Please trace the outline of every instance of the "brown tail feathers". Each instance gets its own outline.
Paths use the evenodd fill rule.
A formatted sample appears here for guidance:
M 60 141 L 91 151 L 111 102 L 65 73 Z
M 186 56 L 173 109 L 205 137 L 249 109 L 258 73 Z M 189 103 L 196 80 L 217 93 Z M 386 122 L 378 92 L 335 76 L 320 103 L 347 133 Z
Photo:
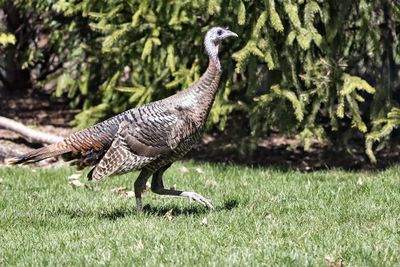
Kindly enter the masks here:
M 25 154 L 18 157 L 13 158 L 9 158 L 5 160 L 5 163 L 9 165 L 14 165 L 24 163 L 31 163 L 43 160 L 44 159 L 60 155 L 67 153 L 71 151 L 68 147 L 64 142 L 60 142 L 55 144 L 50 145 L 37 149 Z

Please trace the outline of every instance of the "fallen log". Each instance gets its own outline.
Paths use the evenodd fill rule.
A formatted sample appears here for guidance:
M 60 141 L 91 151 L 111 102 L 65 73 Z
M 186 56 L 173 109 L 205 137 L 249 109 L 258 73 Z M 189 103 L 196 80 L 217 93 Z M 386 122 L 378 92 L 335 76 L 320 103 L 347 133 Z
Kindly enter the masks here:
M 13 131 L 19 134 L 30 143 L 51 144 L 56 143 L 64 139 L 63 138 L 63 137 L 35 130 L 28 127 L 23 124 L 13 120 L 0 116 L 0 127 L 9 130 Z

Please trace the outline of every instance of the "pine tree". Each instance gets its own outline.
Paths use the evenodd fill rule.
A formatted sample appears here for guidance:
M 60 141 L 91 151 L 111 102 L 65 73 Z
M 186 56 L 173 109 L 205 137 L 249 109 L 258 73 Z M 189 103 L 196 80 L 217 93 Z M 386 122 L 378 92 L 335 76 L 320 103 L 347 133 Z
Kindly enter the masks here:
M 400 123 L 397 119 L 400 55 L 399 35 L 400 9 L 395 1 L 385 0 L 381 1 L 363 0 L 358 1 L 278 0 L 253 1 L 247 0 L 115 1 L 67 1 L 63 0 L 29 1 L 4 1 L 0 6 L 5 10 L 11 6 L 40 26 L 36 27 L 29 48 L 21 52 L 25 61 L 21 63 L 24 68 L 50 74 L 32 82 L 39 88 L 49 81 L 57 80 L 56 95 L 68 95 L 71 99 L 71 106 L 79 106 L 83 109 L 73 123 L 80 128 L 126 109 L 165 97 L 192 84 L 206 67 L 207 59 L 202 50 L 203 35 L 210 26 L 228 25 L 241 37 L 229 47 L 224 47 L 222 58 L 224 73 L 220 90 L 210 115 L 209 126 L 224 130 L 227 124 L 234 128 L 235 123 L 248 123 L 239 127 L 248 129 L 249 146 L 272 131 L 297 135 L 298 143 L 308 150 L 314 139 L 323 142 L 329 139 L 332 132 L 357 132 L 366 136 L 366 149 L 369 157 L 374 161 L 373 142 L 386 139 Z M 35 37 L 43 31 L 49 34 L 49 41 L 45 48 L 37 47 Z M 0 44 L 14 42 L 11 36 L 1 33 Z M 49 69 L 37 70 L 38 63 L 44 60 Z M 62 61 L 61 67 L 53 67 Z

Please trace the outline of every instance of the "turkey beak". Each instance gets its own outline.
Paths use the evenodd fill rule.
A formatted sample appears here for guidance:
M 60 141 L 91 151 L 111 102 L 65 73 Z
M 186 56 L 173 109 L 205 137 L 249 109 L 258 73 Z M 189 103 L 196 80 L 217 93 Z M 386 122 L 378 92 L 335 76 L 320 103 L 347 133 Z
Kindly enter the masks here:
M 226 37 L 237 37 L 239 36 L 235 33 L 229 30 L 226 30 L 225 38 Z

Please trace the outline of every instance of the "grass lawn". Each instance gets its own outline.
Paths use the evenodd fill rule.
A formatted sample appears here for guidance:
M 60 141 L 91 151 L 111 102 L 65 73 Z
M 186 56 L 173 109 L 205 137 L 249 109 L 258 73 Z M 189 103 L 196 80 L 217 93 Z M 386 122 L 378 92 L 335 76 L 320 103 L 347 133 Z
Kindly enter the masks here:
M 134 208 L 134 199 L 112 192 L 113 188 L 122 186 L 131 188 L 137 173 L 112 178 L 94 185 L 95 191 L 81 187 L 73 189 L 66 178 L 75 172 L 72 168 L 46 169 L 22 168 L 0 168 L 0 266 L 51 265 L 158 265 L 214 265 L 322 266 L 327 264 L 326 256 L 333 261 L 342 259 L 345 266 L 392 266 L 400 264 L 400 165 L 381 172 L 350 172 L 334 170 L 305 173 L 267 169 L 184 162 L 174 164 L 165 174 L 165 182 L 168 187 L 176 184 L 177 188 L 195 191 L 214 201 L 215 210 L 209 211 L 195 203 L 190 204 L 187 200 L 175 198 L 163 198 L 150 192 L 144 193 L 143 204 L 147 204 L 145 213 L 137 214 Z M 168 220 L 164 214 L 172 208 L 172 220 Z M 190 172 L 181 170 L 184 165 Z M 82 177 L 81 182 L 88 183 Z

